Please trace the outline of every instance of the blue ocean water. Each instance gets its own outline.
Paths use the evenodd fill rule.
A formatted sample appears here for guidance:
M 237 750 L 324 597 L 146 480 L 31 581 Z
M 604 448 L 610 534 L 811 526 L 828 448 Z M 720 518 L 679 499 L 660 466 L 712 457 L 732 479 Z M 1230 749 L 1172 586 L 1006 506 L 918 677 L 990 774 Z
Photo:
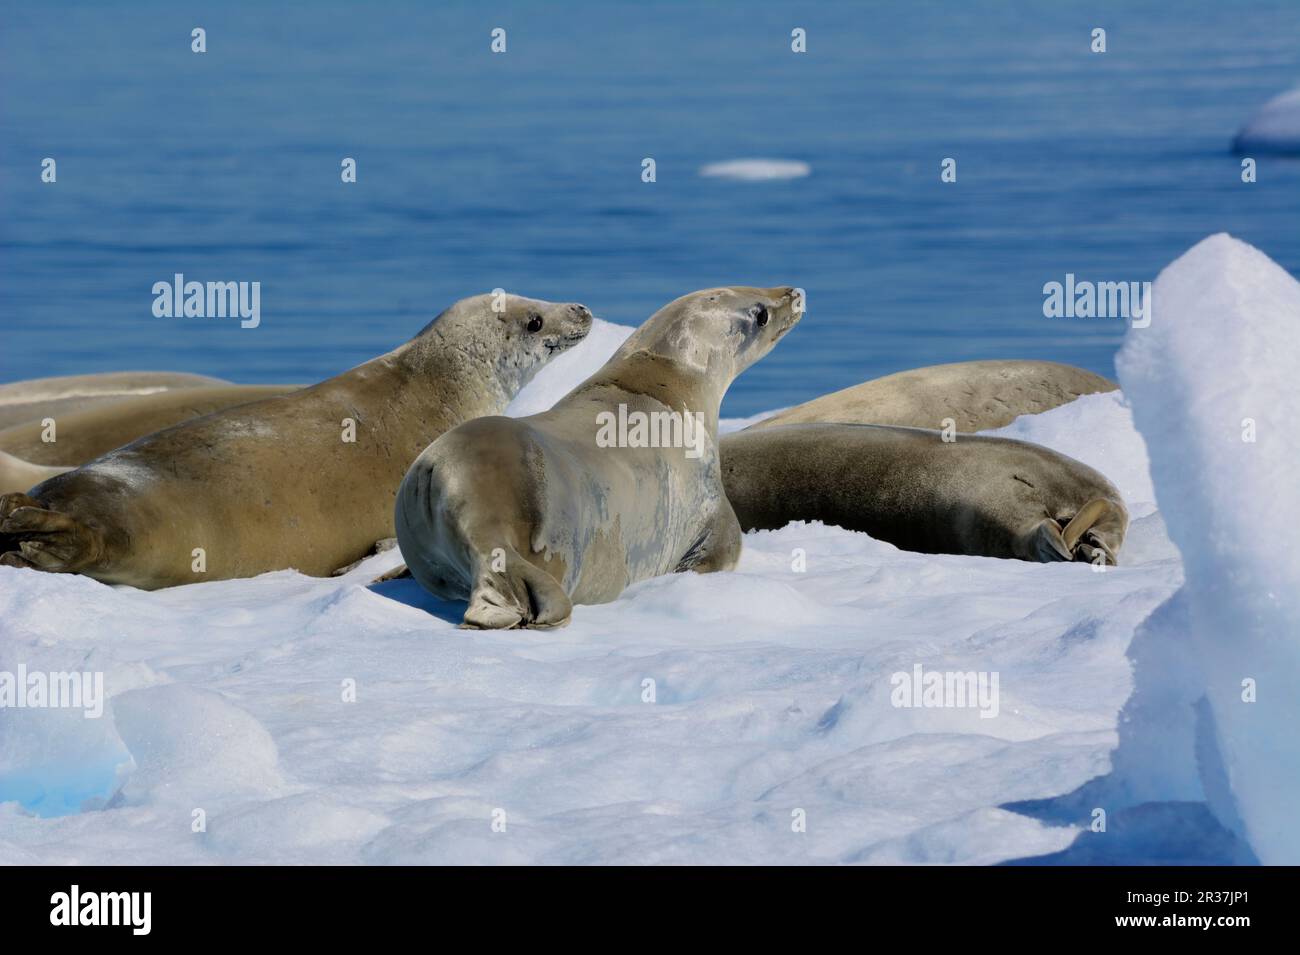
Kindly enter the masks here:
M 717 284 L 800 285 L 809 292 L 806 322 L 731 387 L 723 413 L 750 415 L 910 366 L 983 357 L 1048 357 L 1112 374 L 1121 321 L 1045 319 L 1042 286 L 1067 274 L 1103 281 L 1145 280 L 1205 235 L 1228 230 L 1300 273 L 1300 160 L 1260 157 L 1258 183 L 1243 184 L 1228 142 L 1254 108 L 1300 81 L 1300 5 L 1291 0 L 1243 3 L 989 2 L 964 3 L 227 3 L 5 4 L 0 35 L 0 380 L 129 368 L 190 370 L 251 382 L 319 380 L 403 342 L 453 299 L 498 287 L 542 298 L 582 301 L 609 320 L 634 325 L 680 293 Z M 153 317 L 151 286 L 180 272 L 190 279 L 261 281 L 262 325 L 244 330 L 232 321 Z M 700 177 L 704 164 L 751 156 L 806 161 L 812 174 L 787 181 L 739 182 Z M 358 182 L 340 182 L 341 158 L 357 159 Z M 1092 28 L 1107 29 L 1107 53 L 1089 52 Z M 40 182 L 42 158 L 57 158 L 58 182 Z M 507 30 L 507 53 L 489 52 L 492 28 Z M 808 53 L 790 52 L 792 28 L 807 30 Z M 192 28 L 207 30 L 207 53 L 190 52 Z M 939 181 L 944 157 L 957 159 L 957 183 Z M 657 182 L 641 182 L 642 158 L 656 159 Z

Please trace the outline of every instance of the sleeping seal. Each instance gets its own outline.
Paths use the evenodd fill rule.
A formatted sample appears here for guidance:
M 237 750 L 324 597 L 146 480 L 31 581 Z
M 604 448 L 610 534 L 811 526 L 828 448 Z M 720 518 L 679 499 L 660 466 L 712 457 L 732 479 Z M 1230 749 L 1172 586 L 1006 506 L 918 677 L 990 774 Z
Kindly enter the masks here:
M 510 399 L 550 357 L 572 346 L 588 334 L 593 318 L 584 306 L 484 294 L 455 303 L 403 346 L 320 384 L 284 395 L 229 408 L 155 433 L 32 488 L 31 493 L 0 496 L 0 564 L 90 575 L 104 581 L 151 589 L 201 580 L 246 577 L 284 567 L 322 576 L 365 555 L 378 540 L 393 536 L 393 498 L 411 460 L 440 433 L 470 418 L 502 411 Z
M 1088 394 L 1117 390 L 1117 384 L 1084 369 L 1048 361 L 1026 360 L 983 360 L 931 366 L 903 371 L 828 394 L 786 410 L 750 426 L 754 429 L 786 424 L 824 422 L 891 425 L 935 429 L 945 428 L 945 418 L 954 421 L 956 432 L 973 432 L 1005 426 L 1020 415 L 1041 413 Z
M 219 384 L 210 386 L 169 389 L 152 394 L 121 398 L 55 414 L 51 413 L 0 430 L 0 450 L 33 465 L 76 467 L 155 431 L 226 408 L 299 390 L 300 385 L 251 385 Z M 49 441 L 43 421 L 48 417 L 54 420 L 53 440 Z
M 744 530 L 777 529 L 793 521 L 816 521 L 864 532 L 908 551 L 1014 558 L 1031 561 L 1083 561 L 1115 565 L 1127 529 L 1128 515 L 1118 490 L 1100 473 L 1075 460 L 1031 443 L 996 437 L 968 436 L 944 443 L 940 432 L 887 426 L 844 424 L 793 424 L 737 432 L 721 439 L 722 474 L 727 496 Z
M 522 418 L 488 417 L 466 423 L 441 436 L 413 463 L 398 492 L 395 523 L 401 552 L 413 576 L 436 596 L 468 600 L 463 626 L 472 628 L 557 627 L 569 622 L 573 603 L 610 602 L 632 582 L 674 571 L 731 569 L 739 556 L 741 531 L 721 486 L 716 439 L 719 405 L 732 380 L 771 348 L 801 317 L 793 288 L 740 288 L 707 289 L 675 300 L 648 319 L 597 372 L 546 412 Z
M 189 389 L 230 383 L 215 378 L 182 372 L 135 372 L 127 371 L 31 379 L 0 384 L 0 430 L 24 422 L 62 415 L 130 398 L 156 394 L 177 389 Z

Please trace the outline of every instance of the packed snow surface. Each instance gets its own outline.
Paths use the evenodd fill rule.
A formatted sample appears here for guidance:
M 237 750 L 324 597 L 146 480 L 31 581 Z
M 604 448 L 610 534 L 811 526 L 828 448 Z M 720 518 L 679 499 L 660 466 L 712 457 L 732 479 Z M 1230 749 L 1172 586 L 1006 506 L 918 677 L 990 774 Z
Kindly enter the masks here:
M 1043 443 L 1100 469 L 1120 487 L 1134 519 L 1118 568 L 911 554 L 858 533 L 813 524 L 748 535 L 735 573 L 662 577 L 634 585 L 612 604 L 576 607 L 571 626 L 557 631 L 458 631 L 463 605 L 438 601 L 409 579 L 367 586 L 401 557 L 381 553 L 339 579 L 315 579 L 290 571 L 147 593 L 78 577 L 0 568 L 0 672 L 101 672 L 106 701 L 97 720 L 74 708 L 0 709 L 0 861 L 24 863 L 817 863 L 994 863 L 1006 861 L 1295 861 L 1294 825 L 1281 818 L 1294 795 L 1296 665 L 1296 557 L 1282 544 L 1259 547 L 1297 520 L 1285 417 L 1297 404 L 1284 364 L 1296 367 L 1294 281 L 1259 253 L 1223 236 L 1203 243 L 1161 275 L 1152 327 L 1132 332 L 1121 369 L 1128 395 L 1101 393 L 1014 423 L 997 433 Z M 605 361 L 630 330 L 598 321 L 588 341 L 546 368 L 509 409 L 513 415 L 541 410 Z M 987 691 L 961 706 L 900 706 L 926 697 L 899 692 L 917 674 L 968 674 Z M 1233 705 L 1242 675 L 1254 675 L 1272 707 Z M 1129 649 L 1136 633 L 1166 633 L 1165 642 L 1135 642 L 1140 698 L 1134 696 Z M 1257 444 L 1226 447 L 1248 415 L 1259 423 Z

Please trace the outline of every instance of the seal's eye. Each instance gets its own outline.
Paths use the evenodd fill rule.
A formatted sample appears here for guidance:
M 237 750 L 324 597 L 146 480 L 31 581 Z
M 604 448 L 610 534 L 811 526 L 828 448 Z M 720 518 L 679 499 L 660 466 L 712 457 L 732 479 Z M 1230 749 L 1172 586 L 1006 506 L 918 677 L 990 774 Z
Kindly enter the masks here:
M 535 313 L 530 316 L 526 327 L 529 332 L 536 332 L 540 331 L 543 325 L 543 318 L 538 314 Z
M 751 312 L 758 327 L 763 327 L 769 322 L 769 314 L 767 309 L 763 304 L 758 304 L 751 309 Z

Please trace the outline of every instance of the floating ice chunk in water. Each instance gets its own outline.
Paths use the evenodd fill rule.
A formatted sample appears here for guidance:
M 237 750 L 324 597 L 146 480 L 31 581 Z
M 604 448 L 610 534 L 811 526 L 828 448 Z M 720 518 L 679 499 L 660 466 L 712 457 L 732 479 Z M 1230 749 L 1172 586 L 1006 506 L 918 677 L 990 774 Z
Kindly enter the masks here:
M 800 178 L 810 175 L 811 167 L 805 162 L 793 160 L 763 159 L 734 159 L 705 165 L 700 171 L 700 176 L 747 181 L 756 181 Z
M 1300 153 L 1300 87 L 1274 97 L 1257 111 L 1236 136 L 1233 146 L 1236 152 L 1254 151 L 1267 152 Z

